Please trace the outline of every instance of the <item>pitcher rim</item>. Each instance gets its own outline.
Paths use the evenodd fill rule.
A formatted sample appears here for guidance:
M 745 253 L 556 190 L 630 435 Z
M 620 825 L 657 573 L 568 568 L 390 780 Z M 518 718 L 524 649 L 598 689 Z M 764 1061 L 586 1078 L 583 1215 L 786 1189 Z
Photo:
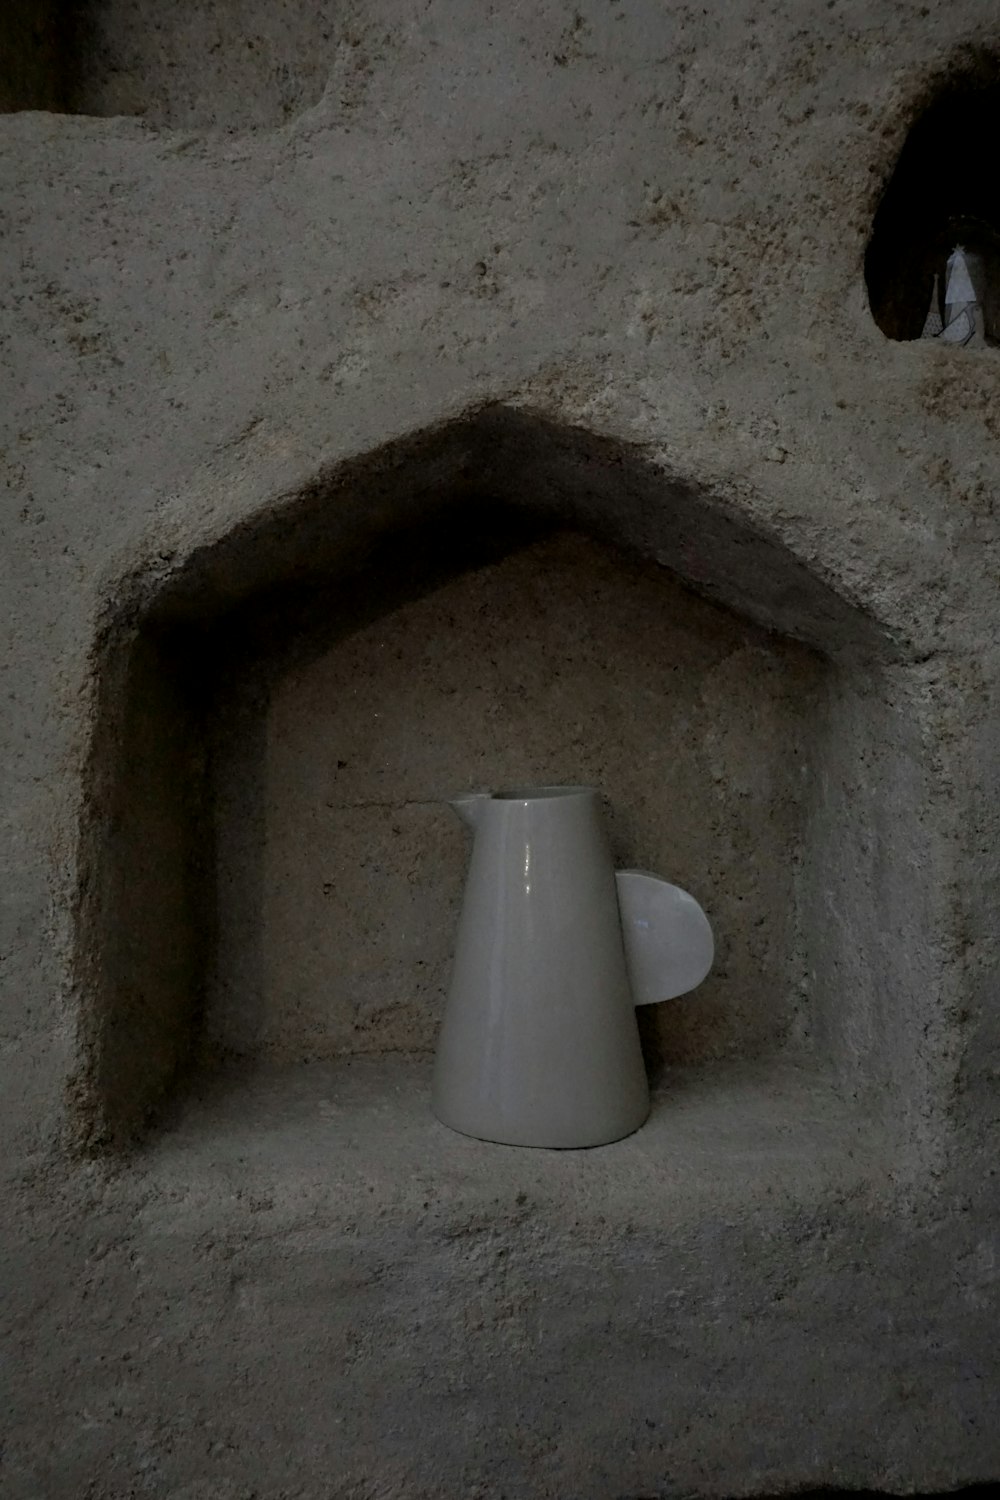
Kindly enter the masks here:
M 574 796 L 597 795 L 597 789 L 593 786 L 569 784 L 554 784 L 531 787 L 515 787 L 498 790 L 492 794 L 492 800 L 503 802 L 531 802 L 553 800 Z

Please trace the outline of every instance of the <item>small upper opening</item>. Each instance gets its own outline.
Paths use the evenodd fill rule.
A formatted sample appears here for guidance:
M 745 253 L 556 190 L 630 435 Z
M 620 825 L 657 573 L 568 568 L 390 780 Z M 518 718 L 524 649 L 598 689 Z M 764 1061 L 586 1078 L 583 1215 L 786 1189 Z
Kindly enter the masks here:
M 161 128 L 246 130 L 278 126 L 321 98 L 340 33 L 333 0 L 287 0 L 276 6 L 269 0 L 201 0 L 196 6 L 179 0 L 147 5 L 138 0 L 6 0 L 0 11 L 0 111 L 37 110 L 103 117 L 132 116 Z
M 912 340 L 937 334 L 948 325 L 949 311 L 945 303 L 949 259 L 960 246 L 972 278 L 977 304 L 975 343 L 1000 344 L 1000 179 L 990 165 L 990 148 L 1000 126 L 1000 67 L 995 59 L 980 58 L 945 83 L 912 125 L 876 213 L 864 264 L 871 312 L 882 333 L 893 340 Z M 966 338 L 946 337 L 945 342 L 966 342 Z

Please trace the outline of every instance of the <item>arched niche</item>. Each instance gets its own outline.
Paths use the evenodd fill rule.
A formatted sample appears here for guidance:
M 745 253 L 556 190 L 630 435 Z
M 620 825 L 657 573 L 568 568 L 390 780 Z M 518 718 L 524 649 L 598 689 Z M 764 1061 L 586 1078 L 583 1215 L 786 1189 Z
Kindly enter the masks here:
M 926 1037 L 914 993 L 928 1003 L 931 881 L 919 815 L 927 776 L 891 643 L 876 622 L 729 505 L 664 471 L 627 445 L 507 407 L 492 407 L 349 462 L 191 553 L 121 580 L 94 651 L 97 705 L 83 815 L 77 934 L 80 1053 L 71 1093 L 80 1136 L 94 1147 L 132 1139 L 191 1069 L 430 1047 L 436 1029 L 466 855 L 462 831 L 441 802 L 458 788 L 532 779 L 593 780 L 606 793 L 618 860 L 657 867 L 701 897 L 717 927 L 720 963 L 701 993 L 644 1016 L 649 1064 L 705 1071 L 726 1058 L 764 1067 L 779 1058 L 813 1070 L 855 1105 L 899 1118 L 926 1105 Z
M 960 59 L 944 78 L 935 83 L 921 103 L 875 213 L 865 259 L 865 276 L 873 319 L 884 334 L 894 340 L 920 339 L 937 279 L 939 303 L 944 294 L 946 261 L 957 244 L 980 257 L 986 341 L 1000 343 L 1000 187 L 989 165 L 989 149 L 1000 125 L 1000 68 L 994 56 L 980 54 Z

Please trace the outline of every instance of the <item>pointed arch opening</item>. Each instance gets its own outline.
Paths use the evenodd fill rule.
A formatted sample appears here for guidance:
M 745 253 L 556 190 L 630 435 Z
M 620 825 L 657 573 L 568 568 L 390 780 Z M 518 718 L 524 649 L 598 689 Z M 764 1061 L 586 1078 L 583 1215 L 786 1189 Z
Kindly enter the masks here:
M 715 922 L 720 962 L 703 991 L 645 1014 L 649 1065 L 696 1077 L 723 1061 L 811 1068 L 856 1107 L 893 1117 L 920 1104 L 925 1071 L 911 1006 L 927 946 L 920 821 L 906 812 L 926 794 L 921 758 L 891 641 L 876 622 L 730 504 L 672 475 L 626 444 L 508 407 L 491 407 L 347 463 L 186 556 L 123 580 L 94 653 L 97 705 L 82 831 L 77 945 L 81 1058 L 71 1088 L 79 1134 L 93 1147 L 132 1140 L 194 1069 L 432 1047 L 464 867 L 463 839 L 441 803 L 458 789 L 529 780 L 592 780 L 606 793 L 619 862 L 653 867 L 695 892 Z

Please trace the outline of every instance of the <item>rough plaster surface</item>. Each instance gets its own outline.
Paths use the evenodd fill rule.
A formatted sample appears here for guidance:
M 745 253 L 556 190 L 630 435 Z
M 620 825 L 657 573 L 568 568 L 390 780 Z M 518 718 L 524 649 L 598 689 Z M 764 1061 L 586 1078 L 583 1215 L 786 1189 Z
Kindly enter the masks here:
M 5 1142 L 3 1491 L 15 1496 L 723 1495 L 823 1483 L 923 1490 L 997 1477 L 998 1144 L 996 586 L 998 357 L 885 340 L 865 306 L 863 259 L 874 210 L 916 112 L 976 48 L 991 46 L 990 17 L 969 0 L 928 12 L 890 0 L 685 6 L 371 2 L 362 69 L 352 40 L 332 51 L 320 94 L 314 41 L 302 45 L 293 95 L 314 104 L 278 128 L 225 133 L 248 123 L 246 61 L 185 61 L 174 130 L 127 119 L 12 112 L 1 119 L 5 390 L 2 703 L 2 1114 Z M 789 702 L 811 748 L 795 887 L 809 1028 L 792 1082 L 773 1057 L 693 1068 L 660 1095 L 649 1131 L 605 1153 L 546 1158 L 460 1142 L 426 1120 L 421 1060 L 363 1058 L 197 1083 L 139 1149 L 86 1159 L 72 1149 L 87 1110 L 142 1114 L 197 1038 L 212 932 L 191 908 L 206 866 L 205 693 L 239 632 L 316 560 L 332 602 L 349 595 L 357 639 L 311 668 L 336 672 L 369 628 L 358 596 L 373 535 L 420 519 L 464 484 L 626 544 L 748 622 L 699 628 L 695 656 L 733 632 L 773 629 L 821 654 L 819 699 Z M 9 12 L 39 104 L 50 40 L 22 4 Z M 283 705 L 311 756 L 322 719 L 293 695 Z M 747 702 L 737 683 L 714 728 L 739 740 Z M 772 714 L 799 679 L 789 665 L 761 700 Z M 219 38 L 239 32 L 238 8 L 217 7 Z M 798 649 L 773 641 L 764 657 L 791 663 Z M 711 608 L 685 599 L 685 630 Z

